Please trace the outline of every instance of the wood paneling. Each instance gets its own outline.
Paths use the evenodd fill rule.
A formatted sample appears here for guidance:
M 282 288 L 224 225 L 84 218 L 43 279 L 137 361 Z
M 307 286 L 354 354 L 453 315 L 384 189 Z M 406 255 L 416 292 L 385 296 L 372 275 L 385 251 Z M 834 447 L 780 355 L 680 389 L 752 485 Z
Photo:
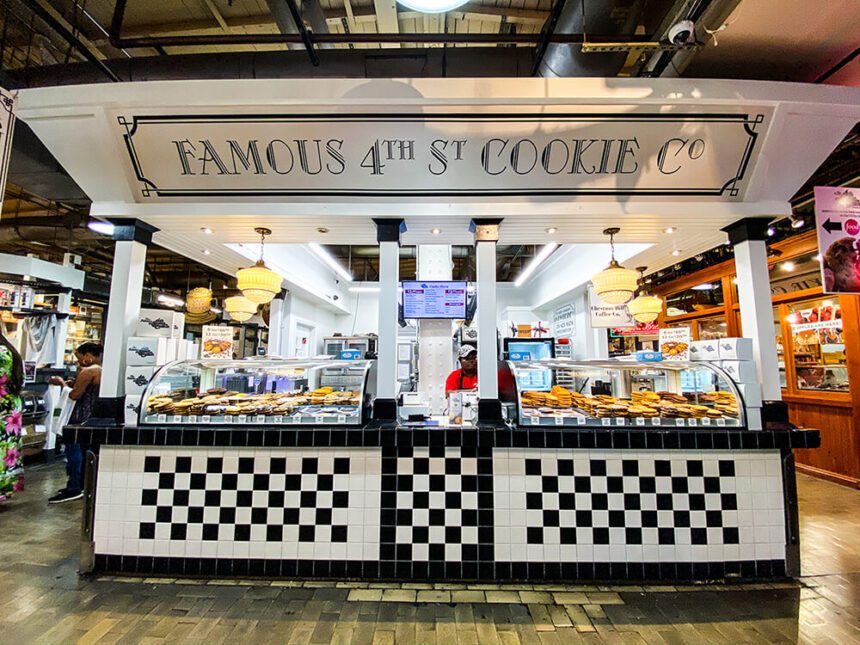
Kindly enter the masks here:
M 821 434 L 821 448 L 796 450 L 795 455 L 799 470 L 801 465 L 811 467 L 808 472 L 842 483 L 860 488 L 860 444 L 857 425 L 853 408 L 837 407 L 826 405 L 802 403 L 789 403 L 790 421 L 799 426 L 819 429 Z

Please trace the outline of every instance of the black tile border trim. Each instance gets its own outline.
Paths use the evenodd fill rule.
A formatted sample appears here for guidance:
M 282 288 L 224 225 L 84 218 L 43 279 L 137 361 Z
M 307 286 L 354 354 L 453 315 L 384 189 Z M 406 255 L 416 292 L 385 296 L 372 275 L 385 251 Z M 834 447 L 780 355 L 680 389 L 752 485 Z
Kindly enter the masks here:
M 174 446 L 189 447 L 401 447 L 435 447 L 526 448 L 671 450 L 723 450 L 816 448 L 820 446 L 819 430 L 765 431 L 698 429 L 686 430 L 589 429 L 585 430 L 513 429 L 504 425 L 486 425 L 475 428 L 404 428 L 393 425 L 372 425 L 359 429 L 332 427 L 297 427 L 245 426 L 241 428 L 221 426 L 182 426 L 133 427 L 111 426 L 66 426 L 63 435 L 65 440 L 89 446 L 104 445 Z
M 432 571 L 428 562 L 396 561 L 300 560 L 222 559 L 113 555 L 96 554 L 95 570 L 100 573 L 119 573 L 145 575 L 155 574 L 182 577 L 293 578 L 325 578 L 400 581 L 527 582 L 541 581 L 564 583 L 588 581 L 610 582 L 745 581 L 786 578 L 786 563 L 782 560 L 765 560 L 718 562 L 458 562 L 432 563 Z

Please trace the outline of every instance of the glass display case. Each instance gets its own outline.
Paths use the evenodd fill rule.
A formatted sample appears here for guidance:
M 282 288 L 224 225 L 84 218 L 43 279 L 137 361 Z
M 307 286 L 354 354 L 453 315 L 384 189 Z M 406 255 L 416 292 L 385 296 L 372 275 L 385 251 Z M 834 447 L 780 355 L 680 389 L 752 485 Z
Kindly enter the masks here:
M 515 409 L 519 426 L 612 427 L 741 427 L 745 425 L 743 402 L 734 383 L 721 369 L 709 363 L 689 362 L 637 362 L 629 360 L 610 360 L 577 361 L 557 359 L 535 362 L 506 362 L 510 377 L 500 379 L 500 383 L 509 383 L 511 387 L 500 389 L 500 396 L 504 402 Z M 518 385 L 525 381 L 520 373 L 547 370 L 552 377 L 549 391 L 522 388 Z
M 177 424 L 334 425 L 357 426 L 367 422 L 372 394 L 367 387 L 376 380 L 368 377 L 375 363 L 367 360 L 353 361 L 260 357 L 240 360 L 210 359 L 178 361 L 167 365 L 157 371 L 143 392 L 140 409 L 140 424 Z

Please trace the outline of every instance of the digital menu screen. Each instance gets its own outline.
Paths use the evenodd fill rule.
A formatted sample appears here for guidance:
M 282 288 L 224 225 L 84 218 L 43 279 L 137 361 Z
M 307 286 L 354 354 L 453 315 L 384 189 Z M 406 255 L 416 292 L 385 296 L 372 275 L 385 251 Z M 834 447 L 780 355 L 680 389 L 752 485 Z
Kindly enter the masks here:
M 463 281 L 404 281 L 402 285 L 403 317 L 407 319 L 464 319 L 466 314 L 467 283 Z

